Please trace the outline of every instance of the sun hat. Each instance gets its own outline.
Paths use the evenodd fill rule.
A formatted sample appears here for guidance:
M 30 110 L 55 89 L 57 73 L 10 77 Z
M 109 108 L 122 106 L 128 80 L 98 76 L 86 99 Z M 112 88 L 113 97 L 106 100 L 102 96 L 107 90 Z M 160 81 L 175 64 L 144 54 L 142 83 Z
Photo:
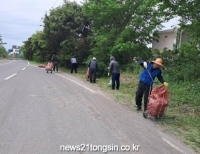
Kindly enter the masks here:
M 93 57 L 93 60 L 96 60 L 96 57 Z
M 151 61 L 154 63 L 160 66 L 164 67 L 163 62 L 164 61 L 160 58 L 158 58 L 154 61 Z

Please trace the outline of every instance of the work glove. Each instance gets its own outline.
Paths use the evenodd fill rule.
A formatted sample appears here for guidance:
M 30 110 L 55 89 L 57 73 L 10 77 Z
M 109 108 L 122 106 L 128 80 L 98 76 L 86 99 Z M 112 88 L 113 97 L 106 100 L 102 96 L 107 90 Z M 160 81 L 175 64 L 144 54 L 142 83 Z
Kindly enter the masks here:
M 167 87 L 169 85 L 167 84 L 169 83 L 165 82 L 162 84 Z
M 108 76 L 110 76 L 110 73 L 108 73 Z
M 147 62 L 143 62 L 143 65 L 146 70 L 147 68 Z

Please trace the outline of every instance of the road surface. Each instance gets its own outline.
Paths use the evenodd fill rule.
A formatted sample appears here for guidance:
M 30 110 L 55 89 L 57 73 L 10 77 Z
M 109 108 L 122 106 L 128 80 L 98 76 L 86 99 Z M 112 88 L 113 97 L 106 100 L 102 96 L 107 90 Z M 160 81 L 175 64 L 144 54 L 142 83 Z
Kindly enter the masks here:
M 100 154 L 106 152 L 116 154 L 124 153 L 155 154 L 193 154 L 194 152 L 172 136 L 166 134 L 156 125 L 150 120 L 143 118 L 141 113 L 131 112 L 104 94 L 98 87 L 86 81 L 83 81 L 70 74 L 62 73 L 46 73 L 45 70 L 29 64 L 26 60 L 2 60 L 0 63 L 0 154 L 58 154 L 62 153 L 79 154 L 95 153 Z

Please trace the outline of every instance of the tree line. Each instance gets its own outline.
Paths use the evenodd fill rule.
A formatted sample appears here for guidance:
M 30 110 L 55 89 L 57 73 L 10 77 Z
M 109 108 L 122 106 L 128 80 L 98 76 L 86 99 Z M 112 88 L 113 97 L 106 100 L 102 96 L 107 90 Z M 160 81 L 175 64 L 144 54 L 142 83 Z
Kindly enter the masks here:
M 199 78 L 199 65 L 196 65 L 200 59 L 199 51 L 200 31 L 200 19 L 199 11 L 200 1 L 196 0 L 114 0 L 87 0 L 82 5 L 64 0 L 63 5 L 53 9 L 51 9 L 49 14 L 45 14 L 43 21 L 44 27 L 43 31 L 38 31 L 25 41 L 22 47 L 24 58 L 40 62 L 45 62 L 50 60 L 53 53 L 57 53 L 58 57 L 60 60 L 60 66 L 68 67 L 69 63 L 69 59 L 73 56 L 77 58 L 79 65 L 86 65 L 93 56 L 97 58 L 99 66 L 99 71 L 102 75 L 106 74 L 110 56 L 114 55 L 123 68 L 129 67 L 134 69 L 133 58 L 136 57 L 146 60 L 152 59 L 155 52 L 150 48 L 147 47 L 147 45 L 158 39 L 158 31 L 163 28 L 162 22 L 166 22 L 175 17 L 180 17 L 180 29 L 187 31 L 189 36 L 188 41 L 180 46 L 179 48 L 175 43 L 173 51 L 166 50 L 160 53 L 157 52 L 157 56 L 163 57 L 165 61 L 164 62 L 168 69 L 166 71 L 173 81 L 186 81 Z
M 2 58 L 6 58 L 7 56 L 7 52 L 5 48 L 3 46 L 4 43 L 2 37 L 0 33 L 0 60 Z

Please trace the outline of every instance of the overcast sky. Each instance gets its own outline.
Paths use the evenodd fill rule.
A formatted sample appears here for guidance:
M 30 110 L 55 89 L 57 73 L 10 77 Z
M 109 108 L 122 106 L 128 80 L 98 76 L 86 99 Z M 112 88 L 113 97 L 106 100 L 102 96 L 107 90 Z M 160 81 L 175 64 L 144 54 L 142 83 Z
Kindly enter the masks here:
M 37 31 L 42 30 L 43 26 L 39 26 L 43 24 L 41 20 L 42 17 L 44 17 L 45 13 L 49 11 L 52 7 L 56 7 L 62 4 L 63 4 L 63 0 L 1 0 L 0 5 L 0 33 L 2 37 L 3 41 L 7 43 L 7 44 L 3 46 L 7 49 L 11 49 L 13 44 L 14 45 L 20 46 L 23 44 L 22 41 L 26 41 L 29 37 Z M 177 20 L 173 20 L 166 24 L 165 25 L 165 29 L 170 29 L 172 25 L 177 24 Z M 83 0 L 74 0 L 79 3 L 79 2 Z

